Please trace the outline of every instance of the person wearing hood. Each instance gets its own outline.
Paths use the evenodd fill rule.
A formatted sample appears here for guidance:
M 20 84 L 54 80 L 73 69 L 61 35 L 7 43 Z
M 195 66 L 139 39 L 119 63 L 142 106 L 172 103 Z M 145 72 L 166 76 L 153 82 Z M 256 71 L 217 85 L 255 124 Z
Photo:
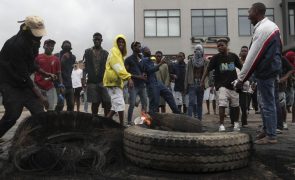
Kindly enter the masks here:
M 5 111 L 0 121 L 0 139 L 16 122 L 16 121 L 20 116 L 24 107 L 28 109 L 32 115 L 45 111 L 43 105 L 48 109 L 48 101 L 38 90 L 30 77 L 34 72 L 40 72 L 43 76 L 55 79 L 55 75 L 46 72 L 35 64 L 35 59 L 38 54 L 41 39 L 46 33 L 43 19 L 37 16 L 28 16 L 21 25 L 18 33 L 6 41 L 0 52 L 0 91 L 3 97 L 3 103 Z M 0 141 L 4 141 L 1 138 Z
M 71 49 L 72 51 L 72 46 L 70 41 L 66 40 L 62 43 L 62 50 L 57 54 L 55 55 L 60 59 L 61 65 L 61 72 L 63 84 L 61 83 L 57 85 L 58 87 L 58 94 L 63 94 L 63 95 L 66 100 L 67 107 L 67 111 L 73 111 L 74 109 L 74 94 L 71 75 L 72 73 L 73 67 L 76 61 L 76 56 L 72 54 Z M 63 99 L 59 99 L 55 109 L 57 111 L 62 111 L 64 106 L 64 101 Z
M 210 61 L 205 71 L 201 80 L 201 86 L 204 87 L 204 81 L 206 77 L 210 71 L 214 70 L 215 75 L 215 79 L 214 84 L 216 88 L 218 94 L 219 114 L 220 122 L 219 131 L 225 131 L 224 123 L 225 113 L 225 108 L 229 106 L 231 107 L 230 112 L 230 117 L 234 124 L 234 131 L 239 131 L 240 129 L 238 119 L 239 121 L 239 95 L 234 88 L 232 83 L 237 77 L 236 68 L 241 69 L 242 65 L 239 58 L 236 54 L 229 52 L 228 47 L 228 40 L 223 38 L 222 38 L 217 41 L 217 46 L 219 53 L 213 56 Z
M 113 48 L 110 50 L 109 55 L 107 59 L 104 76 L 103 79 L 103 84 L 107 89 L 109 95 L 110 95 L 112 107 L 107 116 L 108 118 L 112 118 L 115 113 L 118 112 L 119 116 L 120 124 L 124 126 L 124 117 L 125 103 L 123 93 L 124 81 L 128 81 L 128 85 L 130 89 L 133 88 L 133 82 L 131 78 L 131 74 L 126 71 L 124 64 L 124 57 L 126 56 L 127 52 L 126 43 L 126 39 L 124 35 L 117 35 L 114 42 Z
M 192 116 L 193 113 L 196 114 L 198 119 L 202 121 L 202 110 L 203 100 L 204 90 L 201 86 L 200 82 L 204 71 L 204 52 L 203 47 L 201 44 L 197 44 L 194 48 L 194 53 L 193 58 L 188 61 L 187 68 L 184 85 L 185 87 L 185 91 L 188 92 L 189 96 L 189 100 L 188 113 L 189 116 Z

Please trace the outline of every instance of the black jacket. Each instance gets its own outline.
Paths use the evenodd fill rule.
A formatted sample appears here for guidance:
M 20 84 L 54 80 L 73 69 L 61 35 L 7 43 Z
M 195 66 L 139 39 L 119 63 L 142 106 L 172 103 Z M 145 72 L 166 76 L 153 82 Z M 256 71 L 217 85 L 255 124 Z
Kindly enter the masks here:
M 20 88 L 30 88 L 34 87 L 33 81 L 31 80 L 30 75 L 36 71 L 40 68 L 35 64 L 35 58 L 38 54 L 38 50 L 40 43 L 34 48 L 34 46 L 29 34 L 27 34 L 21 30 L 17 34 L 6 41 L 0 53 L 0 84 L 7 83 L 13 87 Z
M 85 50 L 85 53 L 83 58 L 85 63 L 85 67 L 84 72 L 86 74 L 88 74 L 88 78 L 87 83 L 91 83 L 95 84 L 100 83 L 103 81 L 104 71 L 105 73 L 105 67 L 108 56 L 109 53 L 105 50 L 101 48 L 100 53 L 100 58 L 99 56 L 100 61 L 98 62 L 94 62 L 93 53 L 93 48 L 90 48 Z
M 72 80 L 71 76 L 73 68 L 74 63 L 75 65 L 76 60 L 76 56 L 71 53 L 73 52 L 69 52 L 69 58 L 68 58 L 65 56 L 64 55 L 66 52 L 62 50 L 63 51 L 59 51 L 61 52 L 54 55 L 57 56 L 59 58 L 61 66 L 61 74 L 63 82 L 63 85 L 67 88 L 72 88 Z

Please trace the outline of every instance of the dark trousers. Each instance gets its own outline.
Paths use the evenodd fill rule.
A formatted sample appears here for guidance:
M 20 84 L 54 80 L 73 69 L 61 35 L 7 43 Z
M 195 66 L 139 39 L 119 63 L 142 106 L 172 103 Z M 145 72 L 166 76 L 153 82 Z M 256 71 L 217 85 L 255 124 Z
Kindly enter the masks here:
M 23 107 L 25 107 L 29 110 L 32 115 L 42 112 L 44 112 L 44 108 L 43 106 L 31 89 L 27 88 L 14 88 L 7 84 L 1 84 L 0 86 L 0 90 L 2 94 L 3 99 L 3 103 L 5 110 L 4 114 L 0 121 L 0 137 L 1 137 L 15 124 L 17 120 L 20 116 L 23 110 Z
M 158 108 L 159 104 L 160 96 L 167 102 L 173 113 L 177 113 L 179 114 L 180 112 L 176 104 L 173 96 L 171 91 L 165 86 L 160 82 L 156 82 L 158 83 L 147 85 L 147 91 L 149 99 L 149 111 L 152 113 L 158 112 Z
M 55 110 L 59 112 L 63 110 L 64 104 L 64 99 L 66 100 L 67 107 L 67 111 L 73 111 L 74 109 L 74 93 L 73 88 L 66 88 L 65 87 L 63 96 L 64 98 L 65 99 L 58 98 L 57 105 L 56 104 Z M 58 93 L 57 92 L 58 96 L 60 95 L 59 91 Z
M 246 92 L 240 92 L 239 95 L 239 101 L 241 112 L 241 119 L 242 125 L 247 125 L 248 110 L 250 98 L 250 94 Z
M 257 110 L 258 112 L 258 107 L 257 92 L 257 87 L 252 95 L 251 93 L 252 106 L 256 112 Z

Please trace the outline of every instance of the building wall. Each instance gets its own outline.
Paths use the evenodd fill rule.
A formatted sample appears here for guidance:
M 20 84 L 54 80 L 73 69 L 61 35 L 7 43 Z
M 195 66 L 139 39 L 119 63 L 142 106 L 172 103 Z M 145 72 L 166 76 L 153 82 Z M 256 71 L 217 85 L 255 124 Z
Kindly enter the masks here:
M 228 37 L 230 38 L 230 42 L 229 47 L 232 52 L 239 53 L 241 46 L 245 45 L 249 45 L 251 40 L 251 36 L 239 36 L 238 21 L 238 8 L 250 8 L 253 3 L 258 2 L 257 0 L 186 0 L 134 0 L 134 24 L 135 22 L 134 39 L 137 41 L 142 42 L 142 45 L 146 45 L 149 46 L 153 53 L 157 50 L 162 50 L 164 54 L 175 54 L 181 51 L 187 55 L 192 54 L 194 45 L 191 40 L 191 9 L 227 9 L 228 31 Z M 181 33 L 180 37 L 144 37 L 144 10 L 148 9 L 180 9 L 180 13 Z M 282 14 L 280 5 L 281 1 L 279 0 L 262 0 L 258 1 L 265 4 L 267 8 L 274 8 L 274 14 L 275 22 L 281 30 L 282 26 Z M 207 48 L 205 53 L 210 54 L 217 53 L 216 49 L 211 49 Z

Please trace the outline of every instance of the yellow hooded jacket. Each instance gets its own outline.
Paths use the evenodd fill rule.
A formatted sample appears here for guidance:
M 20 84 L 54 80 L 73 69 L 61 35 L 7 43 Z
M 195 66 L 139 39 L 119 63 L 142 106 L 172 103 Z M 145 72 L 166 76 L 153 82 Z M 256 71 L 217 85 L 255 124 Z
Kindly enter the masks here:
M 123 89 L 124 83 L 124 81 L 128 80 L 131 78 L 131 74 L 126 71 L 124 64 L 124 58 L 122 57 L 126 56 L 127 52 L 126 45 L 126 40 L 125 36 L 120 34 L 121 35 L 117 35 L 114 41 L 114 45 L 112 49 L 110 51 L 109 55 L 107 59 L 105 71 L 103 81 L 103 85 L 106 87 L 119 87 Z M 121 38 L 125 40 L 125 47 L 124 54 L 122 54 L 118 46 L 117 41 L 120 37 Z

